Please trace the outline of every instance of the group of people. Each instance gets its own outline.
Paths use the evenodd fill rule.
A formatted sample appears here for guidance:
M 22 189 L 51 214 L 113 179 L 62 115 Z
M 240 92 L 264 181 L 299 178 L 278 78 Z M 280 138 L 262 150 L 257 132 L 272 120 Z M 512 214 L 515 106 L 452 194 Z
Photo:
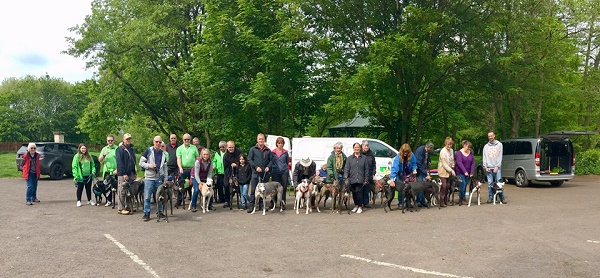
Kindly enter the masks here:
M 312 180 L 317 174 L 324 183 L 331 183 L 335 180 L 348 181 L 355 205 L 351 212 L 362 213 L 363 208 L 370 208 L 369 203 L 370 186 L 376 173 L 375 159 L 367 141 L 353 143 L 353 153 L 348 156 L 342 152 L 343 146 L 341 142 L 334 144 L 333 149 L 325 164 L 317 171 L 316 164 L 308 157 L 303 158 L 295 165 L 292 178 L 288 169 L 289 153 L 284 147 L 284 140 L 281 136 L 276 139 L 276 147 L 272 150 L 265 145 L 265 134 L 257 134 L 256 144 L 248 152 L 248 156 L 235 146 L 234 141 L 219 141 L 219 149 L 212 158 L 209 150 L 199 145 L 199 140 L 186 133 L 183 137 L 183 144 L 179 144 L 175 134 L 170 134 L 169 141 L 166 145 L 160 136 L 153 137 L 153 145 L 145 150 L 139 160 L 139 168 L 144 171 L 144 221 L 150 220 L 151 200 L 160 184 L 176 176 L 180 179 L 189 179 L 194 190 L 191 199 L 191 210 L 195 213 L 200 184 L 214 179 L 216 202 L 222 202 L 224 208 L 229 207 L 230 184 L 236 180 L 239 187 L 242 209 L 252 212 L 255 204 L 254 193 L 259 182 L 271 180 L 279 182 L 286 192 L 290 180 L 296 185 L 307 179 Z M 121 144 L 116 145 L 112 134 L 107 136 L 107 144 L 101 151 L 98 159 L 102 164 L 101 173 L 104 179 L 108 174 L 116 178 L 118 185 L 116 200 L 119 214 L 126 215 L 130 214 L 129 208 L 125 207 L 125 193 L 122 187 L 123 182 L 137 179 L 136 155 L 133 147 L 131 134 L 125 133 Z M 461 204 L 466 203 L 465 197 L 467 180 L 475 175 L 475 161 L 472 151 L 472 143 L 463 139 L 460 151 L 453 152 L 454 143 L 451 137 L 447 137 L 441 150 L 437 170 L 442 183 L 440 193 L 441 207 L 448 205 L 447 195 L 451 177 L 456 176 L 461 178 L 459 200 Z M 403 144 L 393 161 L 390 176 L 390 186 L 395 187 L 397 182 L 430 181 L 431 154 L 434 149 L 433 143 L 428 142 L 412 152 L 409 144 Z M 80 144 L 72 162 L 72 170 L 77 192 L 77 207 L 82 206 L 81 199 L 84 188 L 89 205 L 95 205 L 91 195 L 92 182 L 97 175 L 95 164 L 85 145 Z M 483 166 L 487 174 L 488 186 L 501 178 L 502 144 L 496 140 L 494 132 L 488 132 L 489 141 L 483 148 Z M 39 202 L 36 195 L 37 183 L 40 174 L 38 154 L 34 143 L 29 143 L 28 152 L 24 155 L 23 176 L 27 181 L 26 204 L 30 205 L 34 202 Z M 417 206 L 428 206 L 425 197 L 422 193 L 417 196 Z M 182 195 L 178 194 L 175 206 L 180 206 L 182 202 Z M 402 205 L 401 194 L 398 198 L 398 206 Z M 209 209 L 214 210 L 211 198 Z M 159 203 L 157 214 L 162 210 Z M 113 205 L 109 200 L 105 206 Z M 107 199 L 112 200 L 109 191 Z M 286 201 L 285 193 L 281 198 Z M 310 205 L 315 206 L 313 199 Z M 503 194 L 500 198 L 505 202 Z

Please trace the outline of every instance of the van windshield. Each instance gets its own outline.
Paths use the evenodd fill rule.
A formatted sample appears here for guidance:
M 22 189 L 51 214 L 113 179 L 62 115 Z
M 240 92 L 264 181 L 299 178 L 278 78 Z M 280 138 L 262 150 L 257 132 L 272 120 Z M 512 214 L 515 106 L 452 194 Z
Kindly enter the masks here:
M 369 147 L 373 153 L 374 157 L 394 157 L 395 155 L 389 148 L 382 144 L 378 142 L 369 140 Z

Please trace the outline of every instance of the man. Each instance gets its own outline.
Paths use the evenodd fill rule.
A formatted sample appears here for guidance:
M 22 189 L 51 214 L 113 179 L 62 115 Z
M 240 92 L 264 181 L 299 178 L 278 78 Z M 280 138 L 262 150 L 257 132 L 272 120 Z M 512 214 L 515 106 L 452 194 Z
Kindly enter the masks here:
M 316 174 L 316 163 L 308 157 L 304 157 L 299 161 L 296 164 L 294 168 L 293 177 L 292 176 L 293 181 L 296 186 L 301 183 L 303 179 L 308 179 L 310 184 Z M 311 203 L 311 208 L 316 209 L 315 203 L 315 199 L 312 195 L 310 199 Z
M 416 149 L 415 153 L 417 168 L 417 181 L 431 181 L 431 176 L 430 178 L 429 172 L 431 161 L 430 153 L 434 150 L 434 144 L 431 142 L 427 142 L 426 144 L 421 146 Z M 417 195 L 417 205 L 423 207 L 427 207 L 427 203 L 425 197 L 424 192 L 422 192 Z
M 125 182 L 133 182 L 136 178 L 136 160 L 135 153 L 133 147 L 131 143 L 132 137 L 130 133 L 125 133 L 123 137 L 123 143 L 117 148 L 116 153 L 116 158 L 118 181 L 118 188 L 117 192 L 118 202 L 118 213 L 122 215 L 127 215 L 131 212 L 127 209 L 133 209 L 125 207 L 125 193 L 122 184 Z
M 150 200 L 153 193 L 155 194 L 159 186 L 167 179 L 168 172 L 166 152 L 165 154 L 161 148 L 162 140 L 161 136 L 155 136 L 153 140 L 153 147 L 145 150 L 140 159 L 139 165 L 141 169 L 145 169 L 144 202 L 143 210 L 144 212 L 143 221 L 150 221 L 151 204 Z M 158 202 L 157 215 L 162 214 L 162 202 Z
M 487 175 L 489 200 L 488 198 L 487 203 L 492 203 L 493 198 L 492 191 L 492 184 L 497 181 L 501 178 L 501 170 L 503 150 L 503 146 L 501 142 L 495 140 L 495 132 L 490 132 L 487 134 L 489 142 L 484 146 L 483 151 L 483 157 L 482 161 Z M 503 191 L 500 195 L 500 198 L 503 203 L 507 203 L 504 198 L 504 194 Z
M 117 174 L 117 170 L 116 153 L 117 147 L 114 143 L 114 135 L 109 134 L 106 140 L 108 145 L 103 148 L 100 153 L 98 157 L 99 162 L 103 164 L 101 171 L 103 180 L 108 175 L 112 175 L 116 181 L 118 178 Z M 109 190 L 106 195 L 107 201 L 105 207 L 112 205 L 112 190 Z
M 201 152 L 204 147 L 200 145 L 200 142 L 198 137 L 194 137 L 192 140 L 192 144 L 198 149 L 199 154 L 201 154 Z
M 242 153 L 240 149 L 235 147 L 234 141 L 228 141 L 226 144 L 226 151 L 223 157 L 224 175 L 224 185 L 227 190 L 229 194 L 231 194 L 229 189 L 232 182 L 232 177 L 236 174 L 237 170 L 237 165 L 239 165 L 239 158 Z M 225 197 L 228 203 L 230 195 L 227 195 Z M 230 205 L 232 204 L 227 204 Z
M 363 208 L 371 208 L 369 205 L 370 198 L 371 184 L 373 183 L 373 179 L 376 172 L 376 161 L 374 155 L 370 149 L 368 140 L 363 140 L 361 146 L 361 152 L 363 156 L 365 156 L 367 162 L 368 168 L 367 179 L 368 177 L 367 186 L 363 186 Z
M 169 144 L 166 144 L 166 150 L 168 154 L 168 158 L 169 158 L 167 163 L 168 169 L 168 175 L 170 176 L 177 172 L 178 168 L 176 153 L 177 149 L 180 145 L 177 142 L 177 137 L 175 134 L 171 134 L 169 140 L 170 140 Z
M 176 156 L 178 169 L 180 174 L 180 179 L 183 180 L 187 179 L 191 180 L 190 171 L 194 167 L 196 159 L 199 155 L 198 150 L 195 146 L 191 145 L 191 138 L 190 134 L 186 133 L 183 137 L 184 144 L 178 147 L 176 151 Z M 176 207 L 180 206 L 182 201 L 182 194 L 178 194 L 177 198 Z
M 223 156 L 225 155 L 226 145 L 226 141 L 219 141 L 219 150 L 215 154 L 213 158 L 213 166 L 216 172 L 216 181 L 215 188 L 217 192 L 218 202 L 224 203 L 223 207 L 225 208 L 228 207 L 228 204 L 226 200 L 225 201 L 226 197 L 229 193 L 229 188 L 224 188 L 224 182 L 223 180 L 225 176 L 223 161 Z M 228 201 L 229 198 L 227 197 Z
M 257 136 L 257 144 L 250 149 L 248 157 L 249 163 L 252 169 L 252 173 L 250 195 L 250 203 L 247 212 L 251 213 L 254 207 L 255 203 L 255 193 L 256 187 L 259 181 L 264 182 L 269 181 L 269 171 L 272 166 L 272 156 L 271 151 L 265 144 L 265 135 L 260 132 Z

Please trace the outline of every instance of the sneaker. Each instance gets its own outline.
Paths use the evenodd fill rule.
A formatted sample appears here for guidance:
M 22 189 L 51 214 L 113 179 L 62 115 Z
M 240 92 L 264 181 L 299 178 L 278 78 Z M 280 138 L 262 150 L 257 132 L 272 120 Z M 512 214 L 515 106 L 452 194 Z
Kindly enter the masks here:
M 252 213 L 253 209 L 253 207 L 249 206 L 248 205 L 247 212 L 248 213 Z
M 196 206 L 195 208 L 194 206 L 191 210 L 191 212 L 197 212 Z
M 119 210 L 119 214 L 124 215 L 129 215 L 130 212 L 128 210 L 124 209 L 120 211 Z
M 211 206 L 207 209 L 210 211 L 214 211 L 217 210 L 213 207 Z
M 93 201 L 88 201 L 88 205 L 89 204 L 93 206 L 97 205 L 96 204 L 95 201 L 91 200 Z
M 362 213 L 362 208 L 359 207 L 357 211 L 355 212 L 358 214 Z
M 150 218 L 149 214 L 144 214 L 143 218 L 143 222 L 144 220 L 145 222 L 150 220 Z
M 166 217 L 161 211 L 158 215 L 158 217 L 162 218 L 166 218 Z
M 228 208 L 229 206 L 229 205 L 226 201 L 223 206 L 223 208 Z
M 33 200 L 33 202 L 35 202 L 39 203 L 40 201 L 40 200 L 36 198 L 36 199 Z
M 77 201 L 77 207 L 81 207 L 82 205 L 81 201 Z
M 493 201 L 493 199 L 492 198 L 488 198 L 487 203 L 492 203 Z
M 26 205 L 32 205 L 32 202 L 28 202 L 30 201 L 26 202 Z
M 501 202 L 505 204 L 507 204 L 507 202 L 505 198 L 501 198 Z
M 112 205 L 112 203 L 113 202 L 109 201 L 105 204 L 105 207 L 108 207 Z
M 353 213 L 358 212 L 356 211 L 360 208 L 356 207 L 352 209 L 352 211 Z

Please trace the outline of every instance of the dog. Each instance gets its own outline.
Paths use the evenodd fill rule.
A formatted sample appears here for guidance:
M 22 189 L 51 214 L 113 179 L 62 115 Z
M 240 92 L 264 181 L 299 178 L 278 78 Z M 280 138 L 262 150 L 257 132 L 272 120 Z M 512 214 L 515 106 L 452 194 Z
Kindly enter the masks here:
M 387 200 L 387 197 L 385 189 L 385 185 L 389 179 L 389 175 L 385 175 L 385 176 L 378 178 L 371 183 L 371 188 L 370 188 L 372 196 L 373 206 L 375 206 L 375 202 L 377 197 L 377 195 L 381 193 L 380 204 L 381 207 L 383 207 L 383 203 L 384 197 L 385 196 Z
M 127 181 L 125 181 L 118 186 L 121 186 L 123 188 L 123 192 L 125 196 L 125 203 L 123 206 L 125 209 L 130 211 L 129 215 L 133 213 L 133 196 L 131 190 L 131 183 Z
M 410 205 L 410 201 L 412 200 L 413 207 L 415 208 L 418 213 L 419 210 L 416 204 L 416 196 L 422 192 L 427 196 L 431 196 L 427 207 L 429 209 L 432 203 L 431 198 L 435 198 L 437 202 L 438 209 L 441 209 L 441 203 L 439 197 L 439 189 L 441 185 L 441 179 L 438 178 L 432 181 L 420 181 L 405 183 L 404 194 L 408 194 L 409 198 L 405 198 L 408 203 L 403 205 L 403 210 Z M 428 194 L 429 191 L 433 194 Z M 412 211 L 412 208 L 409 210 Z
M 342 209 L 343 211 L 342 204 L 343 204 L 348 212 L 348 214 L 350 214 L 350 210 L 348 208 L 348 202 L 350 194 L 349 192 L 350 188 L 349 180 L 340 181 L 336 180 L 335 182 L 334 180 L 335 191 L 334 198 L 333 196 L 332 212 L 336 210 L 336 203 L 337 205 L 337 213 L 341 215 Z
M 109 200 L 110 201 L 107 196 L 111 189 L 111 185 L 109 184 L 105 184 L 104 180 L 96 180 L 93 187 L 93 191 L 95 196 L 96 203 L 96 207 L 100 205 L 103 199 L 102 197 L 103 195 L 106 200 L 108 205 Z
M 233 175 L 231 178 L 232 182 L 230 183 L 229 184 L 230 193 L 229 200 L 229 207 L 231 211 L 233 209 L 232 200 L 233 202 L 233 197 L 236 196 L 237 204 L 237 208 L 240 209 L 240 199 L 241 195 L 239 190 L 239 186 L 237 176 Z
M 259 203 L 259 198 L 263 198 L 263 215 L 266 215 L 266 208 L 267 204 L 266 199 L 268 196 L 272 200 L 277 200 L 279 201 L 274 203 L 273 208 L 269 209 L 272 211 L 276 208 L 278 202 L 280 204 L 280 212 L 282 212 L 286 202 L 282 200 L 283 188 L 280 183 L 275 181 L 265 182 L 267 183 L 262 182 L 258 183 L 255 192 L 255 201 L 253 210 L 251 214 L 254 214 Z
M 458 176 L 456 176 L 456 175 L 449 178 L 448 193 L 447 201 L 448 200 L 450 201 L 450 205 L 453 206 L 454 204 L 455 193 L 459 194 L 460 190 L 460 183 L 462 183 L 462 179 Z M 462 204 L 459 200 L 459 205 L 463 205 Z M 451 202 L 450 200 L 451 197 Z
M 200 193 L 202 196 L 202 209 L 203 213 L 210 212 L 209 208 L 210 200 L 213 196 L 214 195 L 214 191 L 212 186 L 213 184 L 213 180 L 209 178 L 206 183 L 201 182 L 200 185 Z
M 393 210 L 391 206 L 391 204 L 397 191 L 399 195 L 404 195 L 404 189 L 405 183 L 400 181 L 396 182 L 395 183 L 395 187 L 392 187 L 390 183 L 393 180 L 389 180 L 389 175 L 387 178 L 387 182 L 382 182 L 382 183 L 384 187 L 384 194 L 386 198 L 386 200 L 383 206 L 384 210 L 386 213 Z
M 304 199 L 306 203 L 308 203 L 310 197 L 309 184 L 307 179 L 303 179 L 301 183 L 296 187 L 296 193 L 295 200 L 294 209 L 296 212 L 296 214 L 299 214 L 299 211 L 302 199 Z M 310 205 L 306 205 L 306 214 L 309 214 Z
M 327 184 L 322 181 L 321 182 L 321 177 L 317 176 L 315 176 L 312 183 L 316 185 L 317 185 L 318 195 L 319 196 L 318 201 L 315 196 L 316 203 L 316 207 L 319 208 L 319 204 L 324 197 L 324 210 L 326 207 L 326 203 L 328 198 L 334 195 L 335 191 L 335 187 L 333 183 L 331 183 Z M 317 210 L 320 212 L 320 209 Z
M 500 196 L 503 195 L 505 182 L 503 179 L 501 179 L 496 182 L 493 183 L 491 189 L 492 187 L 493 199 L 493 203 L 495 206 L 497 201 L 502 205 L 504 201 L 504 198 Z
M 145 180 L 144 178 L 138 178 L 131 182 L 130 185 L 130 190 L 132 198 L 132 201 L 135 201 L 136 205 L 133 209 L 134 213 L 138 208 L 141 203 L 143 208 L 143 203 L 144 197 L 143 195 Z
M 170 205 L 171 215 L 173 215 L 173 207 L 172 200 L 174 193 L 175 187 L 177 186 L 175 182 L 171 181 L 165 182 L 157 188 L 156 196 L 157 198 L 157 208 L 159 203 L 163 204 L 162 205 L 162 211 L 158 213 L 158 217 L 157 222 L 160 222 L 160 218 L 163 214 L 167 223 L 168 223 L 167 203 L 171 204 Z
M 118 187 L 117 180 L 118 179 L 115 179 L 113 175 L 106 174 L 103 181 L 104 185 L 105 186 L 109 186 L 110 188 L 111 196 L 111 200 L 108 201 L 106 206 L 110 205 L 109 203 L 113 204 L 112 205 L 112 209 L 115 209 L 117 194 Z
M 172 178 L 174 179 L 173 180 L 177 186 L 174 187 L 174 193 L 175 191 L 178 195 L 181 195 L 181 204 L 176 203 L 175 208 L 179 210 L 179 205 L 181 205 L 185 211 L 185 201 L 187 196 L 188 190 L 191 186 L 185 187 L 186 183 L 185 179 L 181 179 L 179 174 Z
M 309 183 L 309 193 L 310 197 L 309 200 L 311 200 L 311 203 L 314 204 L 316 200 L 317 195 L 319 195 L 319 193 L 318 184 L 312 183 L 313 182 Z M 320 212 L 320 210 L 318 206 L 315 206 L 318 212 Z M 312 206 L 310 206 L 310 208 L 309 212 L 313 213 L 312 212 Z
M 479 180 L 476 181 L 474 177 L 469 178 L 469 193 L 470 191 L 469 198 L 468 207 L 470 207 L 473 196 L 476 192 L 478 205 L 479 207 L 481 204 L 481 185 L 485 183 L 485 177 L 483 177 Z

